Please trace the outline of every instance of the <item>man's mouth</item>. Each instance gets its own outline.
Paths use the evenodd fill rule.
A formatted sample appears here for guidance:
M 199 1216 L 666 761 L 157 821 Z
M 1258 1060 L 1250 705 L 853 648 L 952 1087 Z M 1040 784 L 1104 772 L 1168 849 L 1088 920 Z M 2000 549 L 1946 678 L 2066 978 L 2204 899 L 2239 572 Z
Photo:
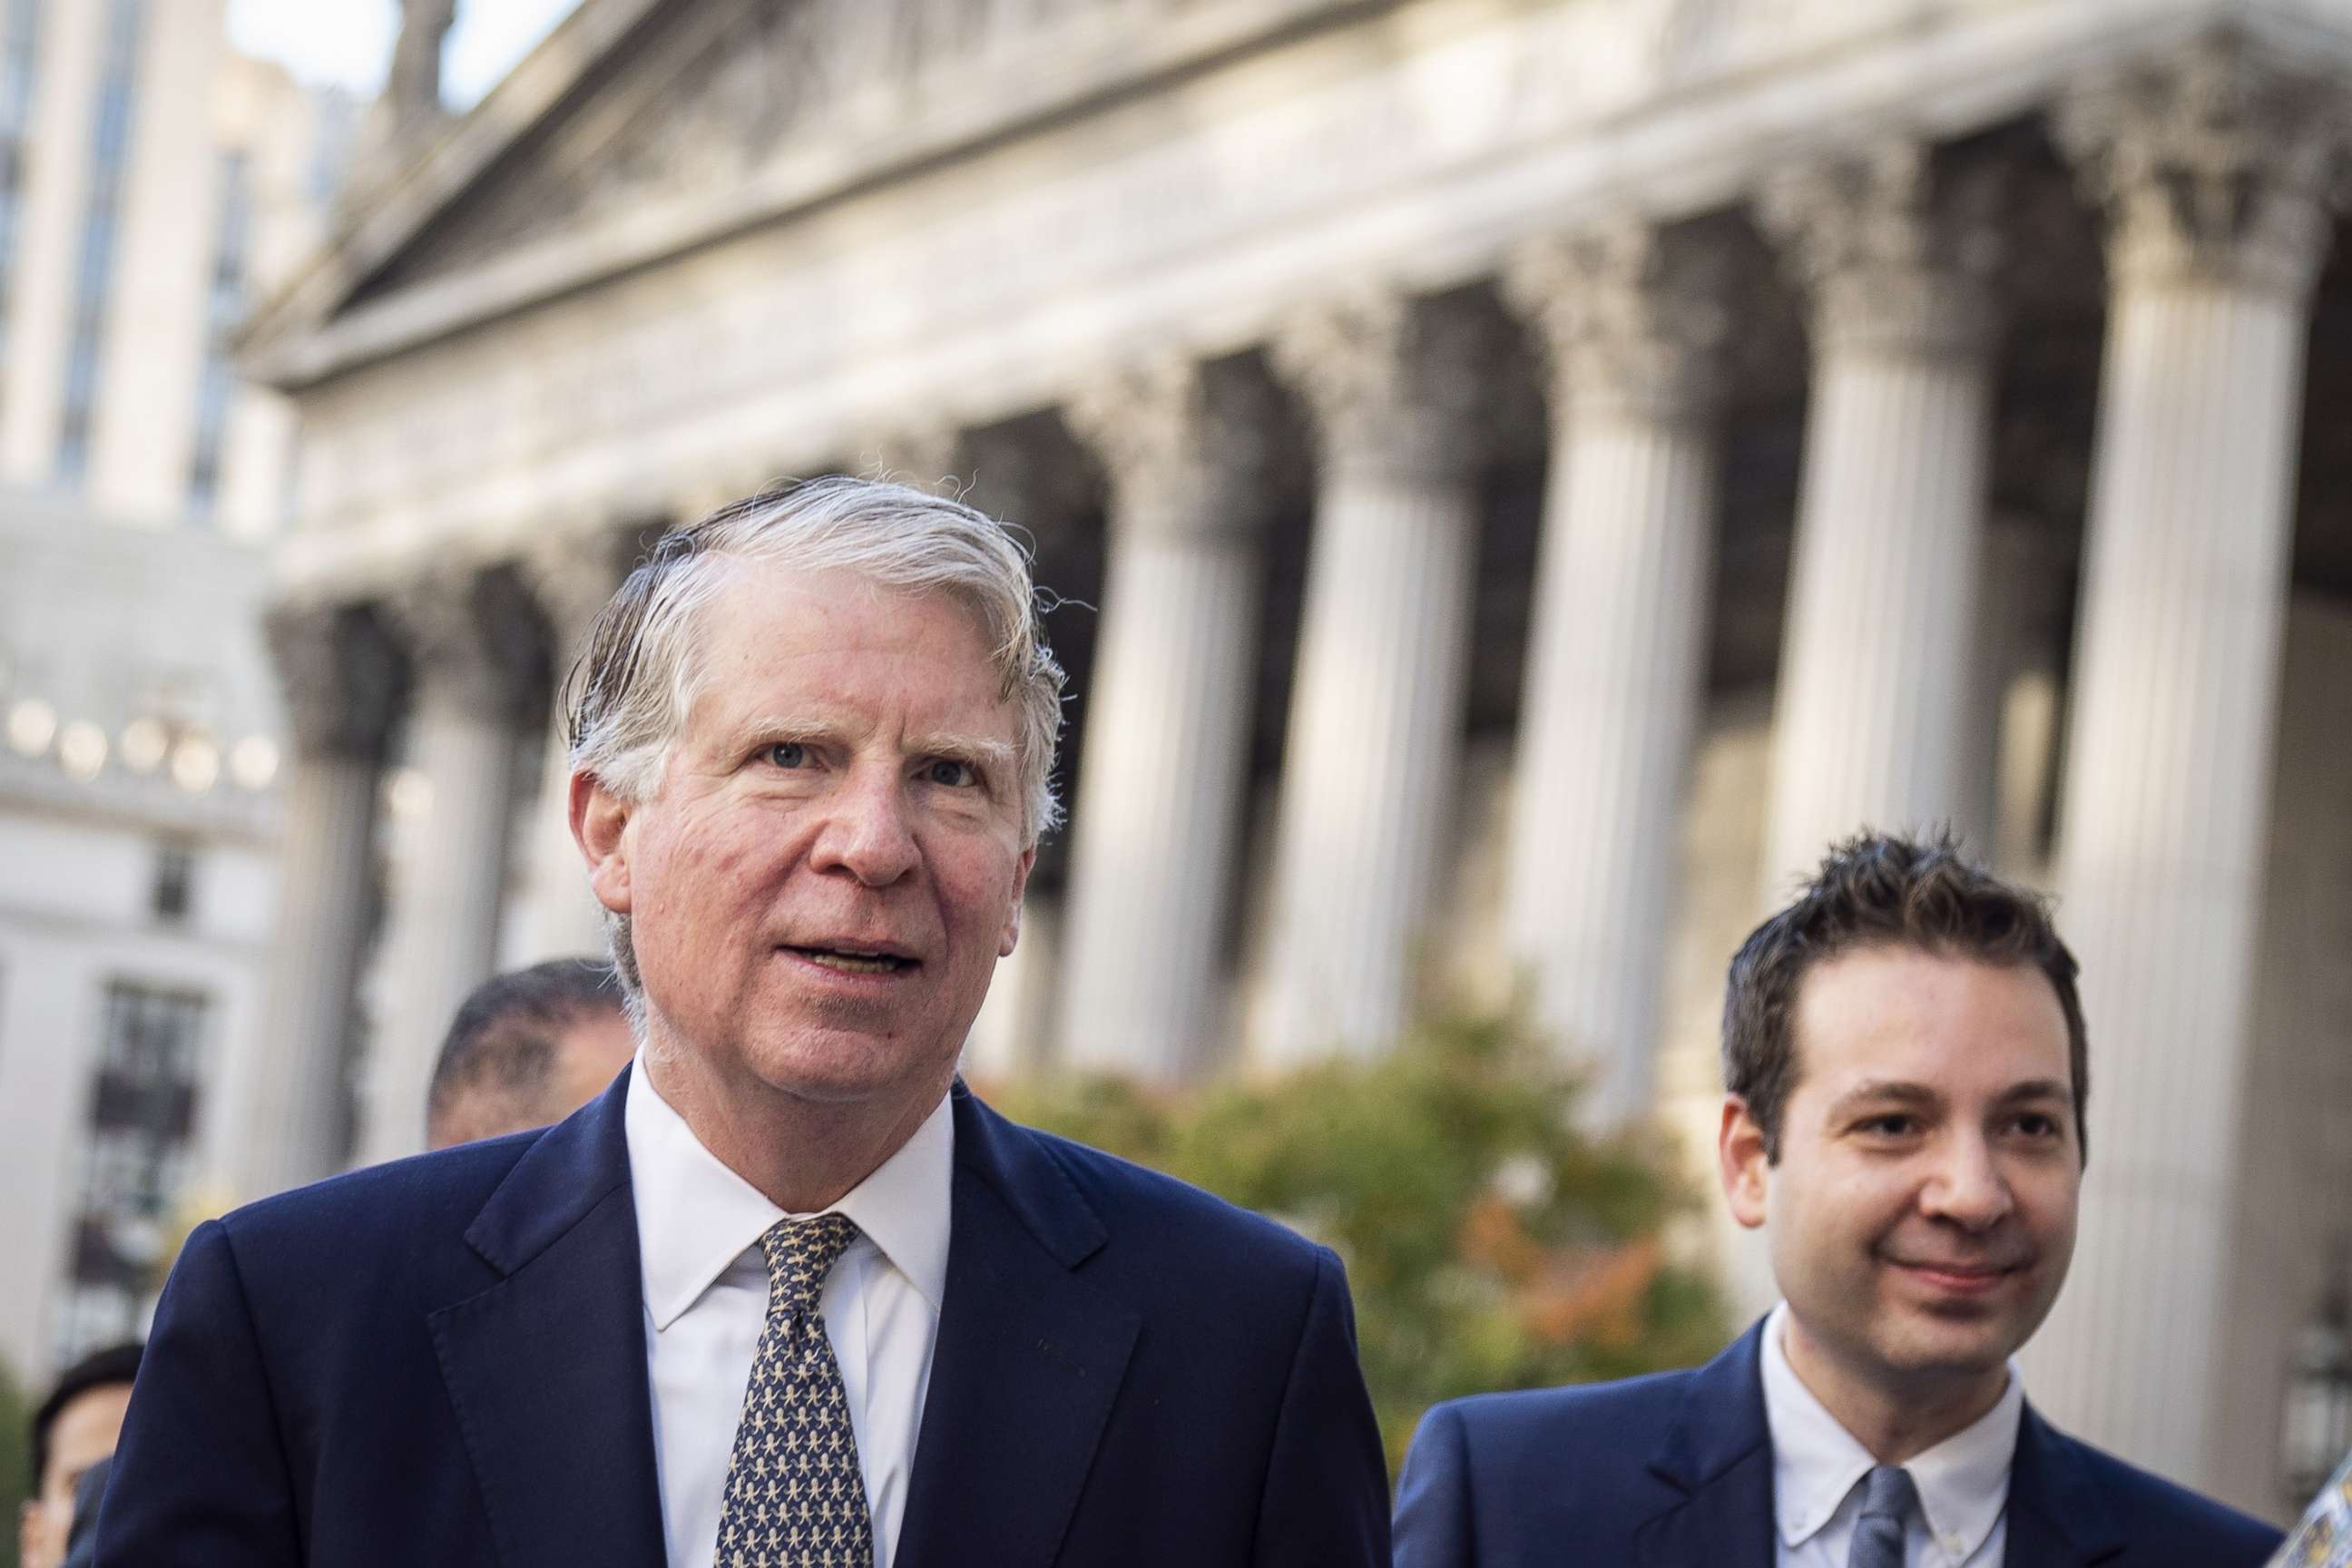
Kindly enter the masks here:
M 1990 1262 L 1954 1262 L 1892 1258 L 1887 1260 L 1906 1272 L 1947 1290 L 1963 1292 L 1990 1289 L 2018 1272 L 2025 1266 L 2023 1260 Z
M 908 972 L 919 967 L 919 960 L 890 948 L 848 943 L 815 945 L 786 944 L 783 949 L 821 967 L 849 974 L 889 974 Z

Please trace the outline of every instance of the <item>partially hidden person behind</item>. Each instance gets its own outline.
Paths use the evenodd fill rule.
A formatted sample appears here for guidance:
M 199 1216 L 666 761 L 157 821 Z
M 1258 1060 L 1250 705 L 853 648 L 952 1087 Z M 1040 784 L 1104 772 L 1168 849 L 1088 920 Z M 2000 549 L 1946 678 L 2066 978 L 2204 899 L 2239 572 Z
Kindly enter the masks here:
M 18 1562 L 21 1568 L 58 1568 L 97 1517 L 93 1504 L 103 1489 L 106 1466 L 117 1445 L 143 1352 L 137 1342 L 108 1345 L 84 1355 L 62 1371 L 29 1424 L 32 1492 L 18 1519 Z
M 105 1568 L 478 1565 L 921 1568 L 962 1564 L 1372 1568 L 1389 1562 L 1387 1482 L 1339 1261 L 1326 1248 L 1171 1180 L 1003 1121 L 960 1084 L 956 1061 L 1000 957 L 1013 952 L 1039 837 L 1050 827 L 1062 679 L 1044 639 L 1027 558 L 1008 528 L 954 500 L 881 481 L 839 478 L 761 493 L 662 538 L 604 610 L 570 696 L 571 823 L 609 930 L 640 1049 L 609 1090 L 546 1133 L 465 1144 L 260 1201 L 193 1233 L 163 1294 L 100 1530 Z
M 493 975 L 476 988 L 461 1005 L 442 1044 L 430 1082 L 426 1117 L 427 1147 L 433 1150 L 551 1125 L 602 1093 L 633 1058 L 635 1048 L 619 975 L 608 961 L 562 957 Z
M 2072 1253 L 2086 1144 L 2087 1045 L 2073 960 L 2039 899 L 1976 868 L 1951 844 L 1868 834 L 1835 847 L 1801 895 L 1751 933 L 1729 967 L 1722 1045 L 1727 1090 L 1717 1135 L 1720 1185 L 1738 1224 L 1764 1230 L 1781 1302 L 1707 1366 L 1617 1384 L 1478 1396 L 1439 1406 L 1421 1425 L 1399 1482 L 1397 1568 L 2258 1568 L 2280 1532 L 2062 1434 L 2033 1409 L 2012 1360 L 2056 1300 Z

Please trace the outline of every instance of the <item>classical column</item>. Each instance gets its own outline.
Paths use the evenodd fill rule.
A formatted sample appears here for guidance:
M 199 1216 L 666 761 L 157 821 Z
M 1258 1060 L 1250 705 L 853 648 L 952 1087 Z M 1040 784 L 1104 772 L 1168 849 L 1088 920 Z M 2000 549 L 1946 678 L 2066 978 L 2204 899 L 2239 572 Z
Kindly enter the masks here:
M 350 1150 L 352 1119 L 351 1074 L 357 1032 L 357 986 L 371 941 L 379 898 L 373 851 L 377 784 L 388 733 L 400 706 L 404 671 L 394 647 L 373 615 L 356 606 L 284 605 L 268 614 L 268 640 L 284 695 L 296 753 L 285 784 L 283 830 L 278 847 L 275 937 L 257 1042 L 239 1058 L 224 1088 L 231 1099 L 226 1145 L 238 1151 L 236 1170 L 224 1173 L 239 1198 L 251 1199 L 331 1174 L 342 1167 Z
M 1813 868 L 1831 842 L 1865 826 L 1901 831 L 1957 819 L 1974 793 L 1966 784 L 1974 764 L 1965 731 L 1972 689 L 1979 543 L 1987 492 L 1994 307 L 1987 278 L 1999 246 L 1990 219 L 1998 192 L 1985 177 L 1938 178 L 1923 146 L 1896 140 L 1855 158 L 1793 166 L 1766 184 L 1759 210 L 1810 297 L 1812 350 L 1811 405 L 1775 719 L 1773 782 L 1766 837 L 1766 903 L 1779 904 L 1792 876 Z M 1973 842 L 1984 837 L 1980 822 L 1953 821 Z
M 1292 321 L 1272 343 L 1276 368 L 1297 387 L 1316 424 L 1319 487 L 1284 757 L 1276 840 L 1271 961 L 1257 1055 L 1271 1062 L 1375 1049 L 1391 1041 L 1407 1023 L 1418 955 L 1439 889 L 1438 861 L 1450 822 L 1462 742 L 1478 514 L 1473 397 L 1491 354 L 1467 319 L 1438 305 L 1362 292 Z
M 1505 918 L 1511 955 L 1533 983 L 1537 1020 L 1595 1069 L 1583 1113 L 1597 1127 L 1644 1114 L 1653 1100 L 1677 815 L 1688 744 L 1703 688 L 1717 473 L 1712 416 L 1725 319 L 1715 258 L 1663 239 L 1650 225 L 1626 220 L 1588 233 L 1546 239 L 1517 254 L 1505 274 L 1507 296 L 1536 327 L 1551 361 L 1552 445 L 1514 791 Z
M 428 785 L 427 818 L 410 844 L 410 858 L 396 868 L 385 953 L 384 1018 L 371 1045 L 359 1151 L 363 1163 L 393 1158 L 420 1150 L 429 1076 L 448 1025 L 467 993 L 494 971 L 522 732 L 544 680 L 542 631 L 510 576 L 459 570 L 432 574 L 405 587 L 394 606 L 418 679 L 410 728 L 409 762 Z
M 566 534 L 547 538 L 520 562 L 520 569 L 548 629 L 551 693 L 537 801 L 530 810 L 526 838 L 530 851 L 518 935 L 520 962 L 606 953 L 604 910 L 587 889 L 585 868 L 569 827 L 570 766 L 567 701 L 573 673 L 583 658 L 594 623 L 636 561 L 645 542 L 639 531 L 599 529 L 585 535 Z
M 2034 1397 L 2073 1431 L 2192 1483 L 2203 1474 L 2212 1432 L 2214 1355 L 2240 1157 L 2236 1136 L 2249 1047 L 2250 976 L 2260 911 L 2310 297 L 2340 195 L 2347 106 L 2341 90 L 2216 37 L 2153 64 L 2092 81 L 2060 107 L 2059 138 L 2108 216 L 2109 310 L 2059 850 L 2062 927 L 2080 959 L 2094 1059 L 2089 1166 L 2077 1256 L 2066 1294 L 2031 1352 Z
M 1208 375 L 1190 360 L 1171 356 L 1134 367 L 1085 389 L 1064 408 L 1066 423 L 1099 454 L 1110 479 L 1109 547 L 1079 797 L 1074 813 L 1068 958 L 1061 1026 L 1066 1064 L 1119 1068 L 1164 1082 L 1191 1078 L 1215 1061 L 1229 977 L 1220 973 L 1220 939 L 1235 857 L 1255 680 L 1265 434 L 1272 412 L 1265 385 L 1239 375 Z

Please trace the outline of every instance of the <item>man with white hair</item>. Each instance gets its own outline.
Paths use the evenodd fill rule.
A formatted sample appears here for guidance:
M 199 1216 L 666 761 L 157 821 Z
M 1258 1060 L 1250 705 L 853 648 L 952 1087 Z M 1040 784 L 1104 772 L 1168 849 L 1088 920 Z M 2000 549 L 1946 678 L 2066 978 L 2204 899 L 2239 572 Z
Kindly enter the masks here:
M 362 1172 L 245 1208 L 192 1236 L 161 1304 L 100 1535 L 101 1563 L 910 1564 L 1385 1564 L 1386 1480 L 1338 1260 L 1325 1249 L 1176 1183 L 1002 1121 L 959 1085 L 954 1064 L 998 958 L 1013 952 L 1035 845 L 1057 816 L 1050 784 L 1062 677 L 1041 637 L 1025 557 L 1002 526 L 954 500 L 876 481 L 829 479 L 751 498 L 662 540 L 604 612 L 572 697 L 572 815 L 640 1041 L 635 1062 L 604 1095 L 555 1128 Z

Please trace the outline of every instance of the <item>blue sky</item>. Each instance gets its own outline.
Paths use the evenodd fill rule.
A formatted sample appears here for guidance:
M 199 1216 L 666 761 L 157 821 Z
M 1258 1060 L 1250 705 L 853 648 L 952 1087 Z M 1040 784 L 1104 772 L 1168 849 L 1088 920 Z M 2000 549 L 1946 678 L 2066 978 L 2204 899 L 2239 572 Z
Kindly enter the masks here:
M 397 0 L 229 0 L 228 30 L 233 44 L 245 52 L 284 64 L 299 80 L 319 85 L 338 85 L 370 97 L 380 88 L 398 23 Z M 458 0 L 457 21 L 444 51 L 444 99 L 453 109 L 468 107 L 573 7 L 577 0 Z

